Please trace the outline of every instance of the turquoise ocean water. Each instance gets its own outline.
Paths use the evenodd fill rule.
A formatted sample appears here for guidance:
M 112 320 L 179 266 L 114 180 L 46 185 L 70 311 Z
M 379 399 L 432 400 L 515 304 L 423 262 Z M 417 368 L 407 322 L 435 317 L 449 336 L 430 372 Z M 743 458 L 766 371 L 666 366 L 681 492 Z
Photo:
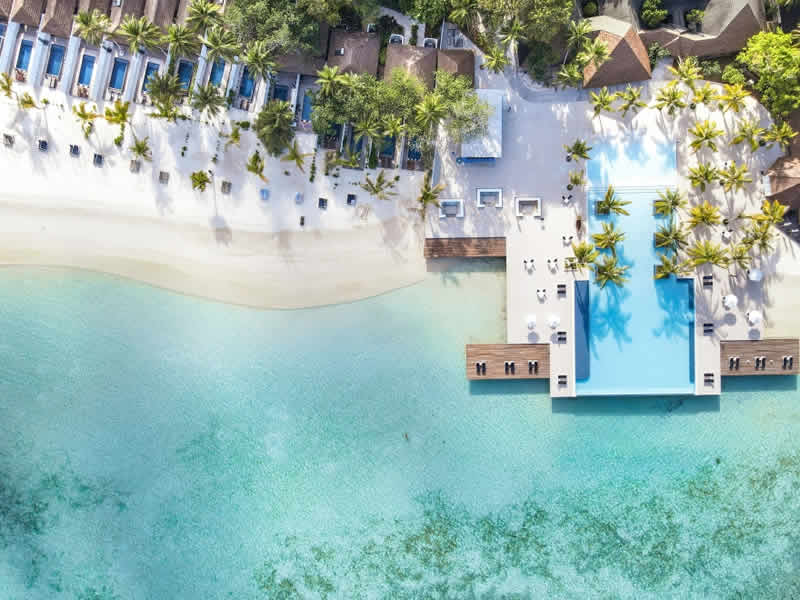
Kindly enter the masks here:
M 104 276 L 60 270 L 3 269 L 0 278 L 0 599 L 520 598 L 794 598 L 800 596 L 800 400 L 795 379 L 765 378 L 726 383 L 722 398 L 640 397 L 551 400 L 542 383 L 466 382 L 463 352 L 465 342 L 503 339 L 505 281 L 501 265 L 486 262 L 431 275 L 423 283 L 362 302 L 303 311 L 257 311 L 203 301 Z

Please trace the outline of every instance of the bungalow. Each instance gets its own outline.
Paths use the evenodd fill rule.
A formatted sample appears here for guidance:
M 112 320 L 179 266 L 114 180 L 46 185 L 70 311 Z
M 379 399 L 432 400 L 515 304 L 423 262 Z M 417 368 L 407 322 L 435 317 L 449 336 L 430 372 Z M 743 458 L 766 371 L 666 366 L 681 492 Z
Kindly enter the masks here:
M 14 0 L 9 11 L 7 28 L 2 53 L 0 53 L 0 71 L 7 73 L 13 68 L 15 79 L 20 82 L 28 81 L 30 72 L 44 60 L 43 56 L 47 46 L 37 39 L 37 33 L 44 10 L 44 0 Z
M 377 75 L 380 50 L 380 40 L 376 33 L 358 32 L 349 32 L 341 30 L 334 30 L 331 35 L 327 58 L 327 64 L 332 67 L 338 67 L 340 72 L 347 73 L 365 74 Z
M 587 88 L 607 86 L 649 79 L 652 75 L 647 51 L 642 41 L 631 24 L 624 21 L 606 16 L 600 16 L 589 19 L 592 29 L 592 36 L 606 43 L 609 53 L 609 59 L 598 67 L 593 61 L 584 68 L 584 79 L 583 86 Z
M 472 50 L 464 49 L 453 49 L 441 50 L 437 51 L 437 65 L 438 70 L 446 71 L 452 74 L 467 77 L 474 88 L 475 57 Z

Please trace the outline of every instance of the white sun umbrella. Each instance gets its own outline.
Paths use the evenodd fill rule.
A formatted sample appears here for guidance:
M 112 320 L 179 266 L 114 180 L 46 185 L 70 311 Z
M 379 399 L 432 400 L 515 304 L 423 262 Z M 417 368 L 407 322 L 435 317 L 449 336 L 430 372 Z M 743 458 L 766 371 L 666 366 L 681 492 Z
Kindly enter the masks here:
M 546 293 L 544 289 L 541 289 L 537 290 L 537 296 L 540 301 L 544 301 L 546 298 Z
M 531 330 L 535 328 L 536 324 L 536 316 L 533 314 L 531 314 L 527 316 L 527 326 L 529 330 Z
M 735 308 L 738 304 L 738 299 L 734 294 L 730 294 L 723 296 L 722 301 L 724 306 L 727 310 L 731 310 Z
M 748 271 L 748 279 L 751 281 L 758 282 L 763 279 L 763 272 L 757 268 L 753 268 Z
M 553 329 L 557 328 L 560 324 L 560 319 L 558 315 L 552 314 L 551 314 L 548 320 L 549 322 L 550 327 Z
M 763 314 L 758 310 L 753 310 L 748 313 L 747 316 L 750 325 L 757 325 L 761 323 L 763 319 Z

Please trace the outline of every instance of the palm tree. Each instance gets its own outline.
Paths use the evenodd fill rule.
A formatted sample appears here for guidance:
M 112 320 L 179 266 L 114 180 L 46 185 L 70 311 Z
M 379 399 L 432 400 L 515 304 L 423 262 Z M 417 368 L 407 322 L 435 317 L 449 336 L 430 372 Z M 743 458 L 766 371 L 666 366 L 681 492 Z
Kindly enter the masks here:
M 389 200 L 391 196 L 396 195 L 396 192 L 390 190 L 395 187 L 395 181 L 387 176 L 384 170 L 381 170 L 373 181 L 367 174 L 365 177 L 365 181 L 359 185 L 360 187 L 371 195 L 380 200 Z
M 594 264 L 600 254 L 595 248 L 594 245 L 586 241 L 582 241 L 577 244 L 572 244 L 573 255 L 574 259 L 573 264 L 581 272 L 590 265 Z
M 747 244 L 737 244 L 731 248 L 729 254 L 730 264 L 743 271 L 749 267 L 751 261 L 750 248 Z
M 38 108 L 38 106 L 33 98 L 30 93 L 24 92 L 23 94 L 19 95 L 17 99 L 19 108 L 23 110 L 27 110 L 33 108 Z
M 152 161 L 152 156 L 149 144 L 149 137 L 145 137 L 140 139 L 134 136 L 134 141 L 129 150 L 134 157 L 146 161 Z
M 241 142 L 241 129 L 238 123 L 234 123 L 232 126 L 231 133 L 227 135 L 228 139 L 225 145 L 225 150 L 234 145 L 239 147 Z
M 594 267 L 595 275 L 595 282 L 603 289 L 609 282 L 621 287 L 628 279 L 625 274 L 629 268 L 627 265 L 620 265 L 615 256 L 603 256 L 603 262 L 595 263 Z
M 732 140 L 732 144 L 737 145 L 747 140 L 752 153 L 757 151 L 760 145 L 760 141 L 765 131 L 755 119 L 746 119 L 741 121 L 739 127 L 735 136 Z
M 161 30 L 144 16 L 137 18 L 128 13 L 116 32 L 127 44 L 131 55 L 135 55 L 140 51 L 145 51 L 156 47 L 161 39 Z
M 719 96 L 719 100 L 723 107 L 723 111 L 733 110 L 733 112 L 738 114 L 740 110 L 744 107 L 744 100 L 749 94 L 743 87 L 741 84 L 724 84 L 724 93 Z
M 576 57 L 576 60 L 579 65 L 585 66 L 592 63 L 597 69 L 610 58 L 610 53 L 606 42 L 599 38 L 584 42 L 583 48 Z
M 0 92 L 7 98 L 12 98 L 13 93 L 13 81 L 8 73 L 2 72 L 4 73 L 0 73 Z
M 788 206 L 781 204 L 778 200 L 774 200 L 771 204 L 766 198 L 762 204 L 761 213 L 749 216 L 750 218 L 757 222 L 765 222 L 771 224 L 778 225 L 782 223 L 786 212 L 788 210 Z
M 677 81 L 681 82 L 688 86 L 691 90 L 695 91 L 695 81 L 703 76 L 697 58 L 692 56 L 678 58 L 677 67 L 669 66 L 668 70 L 675 76 Z
M 270 100 L 260 112 L 253 127 L 258 138 L 270 154 L 274 156 L 280 156 L 286 148 L 288 148 L 294 138 L 294 112 L 288 102 L 277 100 Z
M 277 68 L 267 44 L 266 40 L 258 40 L 250 43 L 243 57 L 243 61 L 247 66 L 250 73 L 253 77 L 260 77 L 265 80 Z
M 577 88 L 582 85 L 584 78 L 583 70 L 577 63 L 570 63 L 562 66 L 556 75 L 556 79 L 559 85 L 564 89 L 568 87 L 573 87 Z
M 613 186 L 609 185 L 603 199 L 597 201 L 596 206 L 596 212 L 599 214 L 609 214 L 613 213 L 617 215 L 622 215 L 629 216 L 629 212 L 624 207 L 632 203 L 631 201 L 621 200 L 615 193 Z
M 689 219 L 688 223 L 691 228 L 695 228 L 700 225 L 704 225 L 710 227 L 717 225 L 722 221 L 718 207 L 710 204 L 707 200 L 700 204 L 693 206 L 689 212 Z
M 717 93 L 710 83 L 706 82 L 703 87 L 694 89 L 692 100 L 692 108 L 699 104 L 702 104 L 706 106 L 710 106 L 719 100 Z
M 207 32 L 211 27 L 222 25 L 222 9 L 221 5 L 212 0 L 192 0 L 188 8 L 188 13 L 185 24 L 196 32 Z
M 377 139 L 381 133 L 380 123 L 375 115 L 369 115 L 369 116 L 361 120 L 354 124 L 353 129 L 354 134 L 353 138 L 356 143 L 365 138 L 369 140 Z
M 690 259 L 689 264 L 694 268 L 706 264 L 726 268 L 730 261 L 727 250 L 718 244 L 714 243 L 709 240 L 696 240 L 694 245 L 688 248 L 687 253 Z
M 658 191 L 659 199 L 654 201 L 654 207 L 656 215 L 667 216 L 671 216 L 676 212 L 684 208 L 687 204 L 684 194 L 676 189 L 668 189 L 663 191 Z
M 455 0 L 452 4 L 452 9 L 449 14 L 448 20 L 462 27 L 463 27 L 469 24 L 478 10 L 477 4 L 475 0 Z
M 604 110 L 610 113 L 616 112 L 612 105 L 612 104 L 617 97 L 617 95 L 609 92 L 608 88 L 604 86 L 597 93 L 593 92 L 590 92 L 591 101 L 593 106 L 594 113 L 593 118 L 598 116 Z
M 416 121 L 420 128 L 427 134 L 433 131 L 440 120 L 444 118 L 447 112 L 447 107 L 444 101 L 439 94 L 434 93 L 432 94 L 427 94 L 423 99 L 416 107 Z
M 205 86 L 197 88 L 191 95 L 192 107 L 200 113 L 206 113 L 209 118 L 215 118 L 221 111 L 226 103 L 225 99 L 218 88 L 209 82 Z
M 792 143 L 792 139 L 797 136 L 797 132 L 794 131 L 788 122 L 783 121 L 780 124 L 772 123 L 764 135 L 764 139 L 769 142 L 778 143 L 782 150 L 786 151 Z
M 207 172 L 203 170 L 193 172 L 190 176 L 192 185 L 192 189 L 197 189 L 203 192 L 211 181 L 209 176 Z
M 761 254 L 771 253 L 773 249 L 773 230 L 769 222 L 754 222 L 747 231 L 741 243 L 750 248 L 757 248 Z
M 590 159 L 589 152 L 593 148 L 588 146 L 586 142 L 580 139 L 576 139 L 572 145 L 565 145 L 564 147 L 567 153 L 567 159 L 570 160 L 577 158 L 588 160 Z
M 383 136 L 392 137 L 396 139 L 400 138 L 405 132 L 407 128 L 402 118 L 398 116 L 387 115 L 382 121 L 383 129 Z
M 713 152 L 717 152 L 717 146 L 714 140 L 724 133 L 717 128 L 715 122 L 708 120 L 696 122 L 694 126 L 689 129 L 689 132 L 694 138 L 690 144 L 694 153 L 698 152 L 706 144 Z
M 506 55 L 506 48 L 496 45 L 492 46 L 486 54 L 485 66 L 490 69 L 494 73 L 501 73 L 509 63 L 509 59 Z
M 163 43 L 169 47 L 170 63 L 168 67 L 168 72 L 174 72 L 175 67 L 179 58 L 193 55 L 199 52 L 201 42 L 194 30 L 188 26 L 176 24 L 171 24 L 162 39 Z
M 148 81 L 148 93 L 157 109 L 153 116 L 173 121 L 177 118 L 179 101 L 185 91 L 177 75 L 173 74 L 162 74 L 155 72 Z
M 511 47 L 523 36 L 523 27 L 517 18 L 513 18 L 510 23 L 501 33 L 501 42 L 504 46 Z
M 288 149 L 286 154 L 280 158 L 283 161 L 290 162 L 294 162 L 296 166 L 301 173 L 304 173 L 304 163 L 305 157 L 312 155 L 314 153 L 302 153 L 299 148 L 297 140 L 295 139 L 292 145 Z
M 641 100 L 641 88 L 637 87 L 635 88 L 628 84 L 623 92 L 619 92 L 617 96 L 624 101 L 619 108 L 624 118 L 629 110 L 633 110 L 634 113 L 638 112 L 638 108 L 643 108 L 647 106 L 647 104 Z
M 686 247 L 688 243 L 688 232 L 678 223 L 676 223 L 674 219 L 670 219 L 669 224 L 660 226 L 656 231 L 655 236 L 655 245 L 659 248 L 666 248 L 676 252 Z
M 655 280 L 666 279 L 673 275 L 677 277 L 683 275 L 686 271 L 686 265 L 680 261 L 676 255 L 669 255 L 662 253 L 658 253 L 658 256 L 660 263 L 656 265 L 654 276 Z
M 657 90 L 655 107 L 660 111 L 666 108 L 668 116 L 674 116 L 677 110 L 685 108 L 687 105 L 684 100 L 685 92 L 676 86 L 668 84 Z
M 576 186 L 579 187 L 585 185 L 586 183 L 585 175 L 583 170 L 579 170 L 575 171 L 571 171 L 569 174 L 569 182 L 566 189 L 571 190 Z
M 219 25 L 213 25 L 206 31 L 206 35 L 202 38 L 202 42 L 206 49 L 206 53 L 207 61 L 212 64 L 221 59 L 226 62 L 232 62 L 241 49 L 234 33 Z M 207 0 L 200 0 L 204 2 Z
M 263 174 L 263 171 L 265 167 L 265 161 L 256 149 L 250 157 L 246 165 L 246 170 L 258 176 L 263 182 L 267 182 L 267 180 Z
M 75 25 L 74 34 L 78 37 L 82 39 L 88 44 L 92 46 L 99 46 L 111 30 L 112 24 L 108 16 L 99 10 L 95 9 L 90 12 L 79 12 L 75 17 Z
M 322 97 L 332 96 L 343 82 L 343 75 L 339 71 L 339 67 L 335 66 L 331 67 L 325 64 L 322 69 L 317 72 L 317 82 L 319 86 L 319 92 Z
M 586 20 L 572 21 L 568 24 L 566 44 L 566 50 L 564 60 L 562 64 L 566 63 L 567 58 L 571 50 L 579 51 L 585 44 L 592 29 L 590 21 Z
M 420 205 L 421 216 L 424 218 L 426 214 L 427 208 L 430 205 L 438 207 L 439 203 L 438 196 L 446 187 L 441 183 L 431 186 L 431 180 L 432 174 L 430 170 L 425 173 L 419 196 L 418 196 L 417 200 Z
M 700 163 L 695 167 L 689 167 L 689 178 L 693 187 L 699 187 L 703 193 L 706 189 L 706 185 L 715 182 L 719 177 L 719 173 L 716 167 L 715 167 L 709 163 Z
M 747 183 L 752 182 L 752 178 L 748 175 L 748 167 L 744 164 L 737 166 L 735 162 L 731 162 L 729 166 L 719 171 L 719 180 L 726 192 L 730 192 L 731 189 L 740 190 Z
M 130 115 L 129 111 L 130 107 L 130 102 L 125 101 L 125 102 L 116 99 L 112 107 L 106 107 L 104 117 L 106 121 L 109 125 L 118 125 L 120 128 L 119 138 L 123 137 L 126 126 L 130 120 Z
M 613 256 L 616 256 L 616 245 L 625 239 L 625 233 L 616 229 L 614 223 L 604 222 L 603 221 L 602 226 L 603 231 L 599 233 L 593 234 L 592 238 L 597 248 L 610 250 Z
M 88 139 L 94 128 L 93 121 L 100 116 L 96 111 L 96 105 L 94 110 L 87 109 L 87 103 L 83 100 L 77 107 L 73 105 L 72 111 L 80 125 L 86 139 Z

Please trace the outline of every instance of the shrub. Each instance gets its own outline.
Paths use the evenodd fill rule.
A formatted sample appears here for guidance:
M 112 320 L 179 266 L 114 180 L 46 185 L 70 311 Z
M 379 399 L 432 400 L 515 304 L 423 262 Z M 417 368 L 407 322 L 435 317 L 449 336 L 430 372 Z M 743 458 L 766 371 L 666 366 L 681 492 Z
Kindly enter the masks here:
M 411 46 L 416 46 L 418 42 L 418 24 L 413 24 L 411 27 L 411 33 L 409 42 Z
M 651 69 L 655 67 L 659 60 L 671 56 L 669 50 L 660 45 L 658 42 L 654 42 L 648 46 L 648 55 Z
M 589 18 L 594 17 L 598 15 L 598 8 L 596 2 L 590 1 L 584 5 L 582 9 L 582 13 L 584 18 Z
M 526 64 L 532 78 L 537 81 L 545 83 L 549 78 L 550 67 L 558 60 L 558 57 L 550 44 L 538 41 L 533 41 L 530 47 L 530 51 L 526 59 Z
M 718 61 L 714 60 L 705 60 L 700 62 L 700 68 L 704 77 L 704 78 L 708 79 L 719 76 L 721 74 L 722 70 L 721 66 Z
M 369 155 L 368 164 L 368 168 L 373 169 L 377 168 L 378 159 L 377 156 L 377 144 L 372 144 L 371 150 Z
M 702 23 L 704 16 L 704 11 L 697 9 L 691 9 L 686 15 L 686 22 L 691 24 L 692 23 L 698 24 Z
M 641 17 L 646 26 L 650 28 L 658 27 L 666 18 L 668 14 L 667 10 L 663 8 L 661 0 L 644 0 L 641 11 Z
M 734 64 L 728 64 L 722 72 L 722 81 L 726 83 L 734 85 L 738 84 L 745 85 L 745 77 L 741 70 L 737 68 Z
M 310 170 L 309 182 L 313 182 L 315 178 L 316 172 L 316 153 L 315 151 L 312 161 L 311 165 Z

